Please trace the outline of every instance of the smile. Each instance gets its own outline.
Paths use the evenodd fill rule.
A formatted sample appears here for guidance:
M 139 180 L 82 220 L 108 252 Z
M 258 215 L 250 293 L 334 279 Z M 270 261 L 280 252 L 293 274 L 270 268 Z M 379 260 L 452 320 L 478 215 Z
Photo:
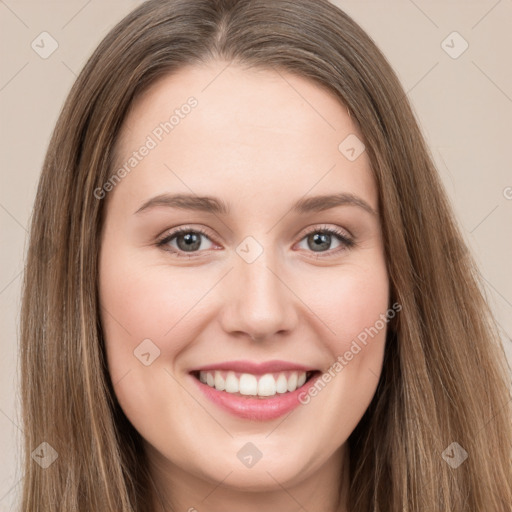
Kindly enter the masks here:
M 300 365 L 275 361 L 267 363 L 255 363 L 241 361 L 208 366 L 189 372 L 202 393 L 218 407 L 236 416 L 246 419 L 262 421 L 275 419 L 289 412 L 300 405 L 299 395 L 307 390 L 321 374 L 320 371 Z
M 232 371 L 217 371 L 203 371 L 199 372 L 199 380 L 203 383 L 219 391 L 246 396 L 261 397 L 269 397 L 294 391 L 304 385 L 313 372 L 305 372 L 289 371 L 277 373 L 267 373 L 260 376 L 248 373 L 240 373 Z

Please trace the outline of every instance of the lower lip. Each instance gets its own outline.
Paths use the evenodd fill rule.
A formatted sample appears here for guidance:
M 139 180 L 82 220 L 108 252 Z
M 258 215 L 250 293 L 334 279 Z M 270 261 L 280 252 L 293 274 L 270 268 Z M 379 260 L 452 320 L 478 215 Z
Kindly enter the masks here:
M 262 421 L 270 420 L 278 418 L 290 412 L 302 404 L 299 400 L 299 395 L 305 396 L 310 388 L 320 376 L 320 373 L 311 378 L 301 387 L 294 391 L 281 394 L 277 394 L 271 397 L 261 398 L 247 397 L 235 395 L 224 391 L 217 390 L 203 383 L 191 375 L 191 377 L 196 383 L 203 394 L 216 405 L 234 415 L 246 419 Z

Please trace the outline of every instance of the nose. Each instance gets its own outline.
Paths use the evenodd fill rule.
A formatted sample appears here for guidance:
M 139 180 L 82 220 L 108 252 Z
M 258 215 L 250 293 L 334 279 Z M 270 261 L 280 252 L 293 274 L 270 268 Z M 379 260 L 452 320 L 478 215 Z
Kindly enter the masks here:
M 285 273 L 268 251 L 264 251 L 256 261 L 249 263 L 240 258 L 236 260 L 235 267 L 224 282 L 225 289 L 223 295 L 225 302 L 222 308 L 221 321 L 224 331 L 232 335 L 240 336 L 245 335 L 254 340 L 262 341 L 273 338 L 278 334 L 282 336 L 292 331 L 296 326 L 298 317 L 296 304 L 298 300 L 288 284 Z

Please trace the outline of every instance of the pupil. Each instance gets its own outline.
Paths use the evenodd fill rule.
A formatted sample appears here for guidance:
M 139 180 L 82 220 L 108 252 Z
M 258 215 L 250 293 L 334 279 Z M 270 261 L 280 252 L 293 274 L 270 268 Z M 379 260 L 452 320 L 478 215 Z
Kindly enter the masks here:
M 183 235 L 177 239 L 178 243 L 178 246 L 180 246 L 180 249 L 186 249 L 184 250 L 194 249 L 198 249 L 200 245 L 200 236 L 197 236 L 197 234 L 191 232 Z M 180 243 L 181 238 L 185 240 L 185 244 L 184 245 L 180 244 Z
M 328 249 L 330 244 L 330 235 L 325 233 L 315 233 L 312 237 L 314 244 L 313 243 L 313 248 L 324 248 Z

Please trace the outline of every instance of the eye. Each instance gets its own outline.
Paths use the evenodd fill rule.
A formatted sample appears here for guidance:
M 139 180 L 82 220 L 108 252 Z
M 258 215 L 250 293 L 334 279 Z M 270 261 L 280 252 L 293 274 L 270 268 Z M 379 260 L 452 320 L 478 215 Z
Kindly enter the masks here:
M 166 236 L 161 240 L 157 242 L 157 246 L 169 251 L 180 257 L 193 257 L 193 255 L 187 255 L 182 253 L 195 252 L 202 246 L 202 239 L 203 237 L 211 241 L 208 235 L 204 230 L 196 228 L 195 229 L 184 227 L 176 230 Z M 177 247 L 172 244 L 175 240 Z M 212 247 L 206 247 L 207 249 Z
M 317 253 L 322 253 L 327 252 L 336 254 L 341 251 L 349 249 L 355 245 L 355 241 L 347 235 L 347 233 L 336 228 L 323 227 L 316 228 L 307 232 L 303 239 L 307 244 L 307 248 L 312 249 L 312 252 Z M 333 239 L 338 242 L 338 247 L 335 251 L 330 247 L 333 241 Z
M 168 234 L 162 239 L 156 243 L 157 246 L 172 253 L 178 257 L 186 257 L 190 258 L 195 256 L 197 252 L 201 252 L 200 249 L 211 249 L 213 244 L 208 233 L 200 228 L 183 227 L 175 230 Z M 350 248 L 356 245 L 355 241 L 344 232 L 339 229 L 324 226 L 310 230 L 301 240 L 305 240 L 310 251 L 316 253 L 323 253 L 327 252 L 331 255 Z M 334 251 L 330 246 L 334 240 L 338 242 L 338 248 Z M 204 247 L 202 243 L 203 237 L 209 241 L 210 246 Z

